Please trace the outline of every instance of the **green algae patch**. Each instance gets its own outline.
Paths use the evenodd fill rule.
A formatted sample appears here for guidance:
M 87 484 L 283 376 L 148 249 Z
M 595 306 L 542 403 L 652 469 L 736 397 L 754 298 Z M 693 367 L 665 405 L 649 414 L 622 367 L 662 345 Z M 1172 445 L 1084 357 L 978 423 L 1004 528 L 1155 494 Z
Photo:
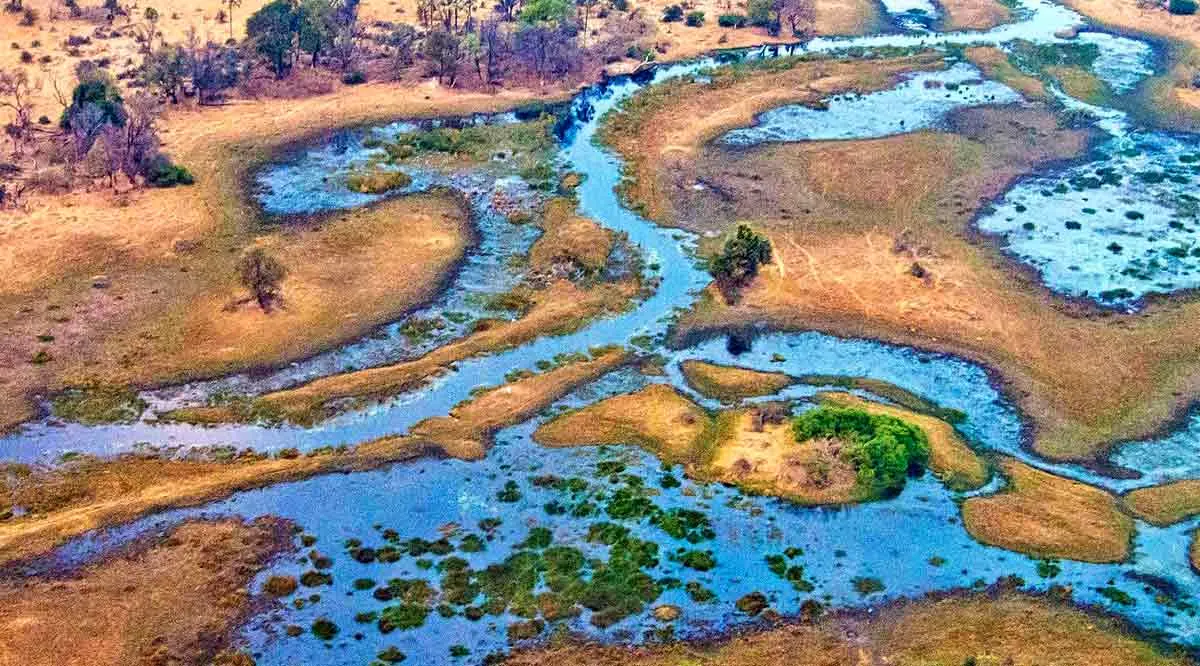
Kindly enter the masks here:
M 96 425 L 120 423 L 131 423 L 137 420 L 146 409 L 147 404 L 132 387 L 95 384 L 82 387 L 69 389 L 51 399 L 51 407 L 53 415 L 58 418 L 87 425 Z

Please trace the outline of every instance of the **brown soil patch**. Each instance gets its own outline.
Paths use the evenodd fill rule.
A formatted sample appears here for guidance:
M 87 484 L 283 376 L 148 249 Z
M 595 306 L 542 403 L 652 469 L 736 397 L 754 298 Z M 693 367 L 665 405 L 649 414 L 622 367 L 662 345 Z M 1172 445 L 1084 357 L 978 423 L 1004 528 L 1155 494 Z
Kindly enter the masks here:
M 122 666 L 164 664 L 207 664 L 227 645 L 233 632 L 250 611 L 249 583 L 277 554 L 292 547 L 287 526 L 267 518 L 249 524 L 231 520 L 186 523 L 153 541 L 59 579 L 28 578 L 0 584 L 0 664 L 7 666 Z
M 1092 562 L 1121 562 L 1129 556 L 1134 527 L 1132 519 L 1121 511 L 1117 498 L 1103 490 L 1041 471 L 1012 459 L 1000 460 L 1000 467 L 1010 483 L 1005 490 L 995 495 L 969 498 L 962 505 L 963 523 L 970 534 L 979 541 L 1039 557 L 1071 559 Z
M 783 373 L 763 372 L 740 367 L 726 366 L 693 360 L 681 363 L 681 370 L 689 386 L 705 396 L 725 400 L 735 401 L 744 398 L 774 394 L 794 383 L 794 379 Z
M 514 666 L 547 666 L 555 664 L 577 664 L 581 666 L 717 666 L 761 666 L 765 664 L 787 664 L 791 666 L 837 666 L 883 664 L 902 666 L 960 666 L 971 661 L 982 665 L 1034 666 L 1038 665 L 1103 666 L 1192 664 L 1186 656 L 1169 653 L 1128 633 L 1116 620 L 1057 601 L 1016 593 L 1001 592 L 893 602 L 868 614 L 846 612 L 826 615 L 815 622 L 792 624 L 777 628 L 747 632 L 726 640 L 707 644 L 676 643 L 654 648 L 587 646 L 552 647 L 516 653 L 504 663 Z

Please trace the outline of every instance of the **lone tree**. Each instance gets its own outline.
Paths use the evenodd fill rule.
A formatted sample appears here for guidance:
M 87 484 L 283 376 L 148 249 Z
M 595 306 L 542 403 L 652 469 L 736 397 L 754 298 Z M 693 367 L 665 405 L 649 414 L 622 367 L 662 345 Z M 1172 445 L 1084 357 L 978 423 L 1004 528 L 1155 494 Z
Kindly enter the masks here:
M 253 298 L 264 312 L 269 312 L 272 305 L 280 299 L 280 284 L 286 275 L 286 269 L 281 263 L 262 248 L 256 247 L 245 253 L 238 262 L 237 268 L 241 284 L 250 290 Z
M 723 251 L 710 261 L 709 270 L 727 301 L 732 302 L 736 300 L 738 289 L 746 284 L 756 276 L 760 265 L 771 262 L 772 250 L 769 240 L 753 231 L 748 225 L 740 224 L 734 236 L 726 241 Z

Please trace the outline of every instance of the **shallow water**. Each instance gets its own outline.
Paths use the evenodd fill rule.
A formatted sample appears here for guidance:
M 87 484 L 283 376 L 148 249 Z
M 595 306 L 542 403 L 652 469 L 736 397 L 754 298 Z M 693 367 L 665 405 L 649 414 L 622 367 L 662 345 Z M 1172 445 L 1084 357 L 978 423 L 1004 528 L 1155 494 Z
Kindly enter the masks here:
M 969 64 L 958 62 L 943 71 L 916 73 L 904 76 L 899 84 L 891 88 L 863 95 L 853 94 L 837 95 L 823 101 L 827 108 L 813 108 L 803 105 L 787 105 L 762 113 L 751 127 L 732 130 L 722 136 L 719 142 L 733 146 L 747 146 L 770 142 L 875 138 L 940 126 L 948 114 L 957 109 L 988 104 L 1006 104 L 1019 102 L 1022 98 L 1008 87 L 990 80 L 983 80 L 979 70 Z
M 1043 579 L 1034 560 L 974 542 L 958 523 L 957 498 L 930 477 L 912 481 L 897 499 L 841 509 L 807 509 L 776 500 L 743 497 L 734 489 L 685 481 L 677 488 L 657 488 L 661 464 L 649 455 L 623 447 L 547 451 L 529 441 L 537 421 L 504 430 L 484 461 L 423 460 L 366 473 L 331 475 L 242 493 L 198 509 L 173 511 L 71 541 L 42 565 L 80 563 L 136 535 L 199 514 L 277 515 L 297 520 L 333 560 L 333 584 L 316 604 L 256 619 L 243 636 L 262 664 L 364 664 L 386 645 L 397 645 L 413 663 L 448 663 L 447 645 L 470 644 L 470 664 L 507 645 L 503 617 L 475 621 L 431 615 L 423 628 L 382 635 L 371 625 L 355 625 L 354 613 L 384 606 L 365 592 L 347 593 L 357 577 L 429 576 L 410 556 L 392 564 L 360 564 L 342 552 L 345 538 L 379 545 L 378 525 L 407 537 L 438 538 L 437 527 L 454 522 L 470 533 L 481 518 L 503 517 L 485 551 L 464 556 L 475 568 L 504 559 L 534 525 L 551 527 L 555 539 L 603 558 L 605 548 L 581 543 L 593 518 L 546 514 L 556 491 L 532 486 L 527 477 L 540 474 L 577 475 L 610 492 L 595 463 L 617 458 L 658 492 L 651 499 L 662 508 L 694 508 L 707 514 L 717 535 L 694 547 L 712 550 L 718 564 L 709 572 L 684 571 L 665 554 L 681 545 L 648 524 L 630 524 L 637 536 L 659 542 L 662 556 L 652 575 L 698 580 L 717 595 L 712 604 L 693 603 L 682 590 L 667 590 L 643 612 L 603 631 L 590 626 L 586 614 L 568 624 L 597 638 L 635 642 L 660 625 L 647 612 L 656 603 L 676 603 L 685 609 L 677 634 L 702 634 L 751 620 L 734 612 L 734 600 L 751 591 L 767 592 L 777 610 L 794 613 L 809 595 L 833 605 L 857 605 L 998 580 L 1014 573 L 1039 590 L 1051 583 L 1072 584 L 1079 600 L 1104 606 L 1184 643 L 1200 644 L 1200 622 L 1157 601 L 1126 573 L 1161 576 L 1189 599 L 1200 593 L 1200 581 L 1187 566 L 1189 522 L 1166 530 L 1139 524 L 1134 560 L 1119 566 L 1063 562 L 1056 578 Z M 461 362 L 455 371 L 421 390 L 307 429 L 245 425 L 212 428 L 142 423 L 96 427 L 42 422 L 0 441 L 0 458 L 46 460 L 67 449 L 112 454 L 139 445 L 226 444 L 265 450 L 350 444 L 403 431 L 422 418 L 444 414 L 478 387 L 498 385 L 512 369 L 531 369 L 558 354 L 642 338 L 661 339 L 675 310 L 688 307 L 709 276 L 694 265 L 692 236 L 654 226 L 621 205 L 614 191 L 622 164 L 592 142 L 601 115 L 637 91 L 673 77 L 697 75 L 720 60 L 785 55 L 790 49 L 771 48 L 659 67 L 646 74 L 589 87 L 576 98 L 560 155 L 562 166 L 588 175 L 577 191 L 582 213 L 628 236 L 649 264 L 662 266 L 657 290 L 629 312 L 590 324 L 572 335 L 541 339 L 517 349 Z M 875 342 L 806 333 L 762 335 L 735 358 L 720 339 L 676 351 L 654 348 L 667 356 L 666 377 L 647 378 L 625 369 L 577 391 L 554 408 L 578 406 L 655 381 L 670 382 L 686 392 L 677 365 L 690 357 L 800 374 L 862 376 L 887 381 L 968 415 L 960 430 L 977 449 L 1004 452 L 1048 470 L 1116 490 L 1200 473 L 1193 462 L 1200 425 L 1154 443 L 1130 444 L 1115 459 L 1147 476 L 1121 482 L 1075 466 L 1046 464 L 1022 449 L 1020 415 L 996 392 L 983 368 L 958 358 Z M 1052 289 L 1089 296 L 1131 282 L 1094 241 L 1051 234 L 1049 219 L 1064 209 L 1110 196 L 1115 215 L 1103 232 L 1133 239 L 1122 252 L 1154 252 L 1178 241 L 1170 214 L 1149 208 L 1170 198 L 1171 187 L 1125 177 L 1120 184 L 1055 191 L 1073 170 L 1056 173 L 1047 198 L 1034 178 L 1013 188 L 979 227 L 1006 236 L 1011 252 L 1041 269 Z M 829 100 L 830 111 L 788 108 L 763 114 L 757 126 L 730 133 L 757 141 L 876 136 L 934 126 L 954 107 L 1011 99 L 1012 91 L 992 83 L 962 85 L 978 74 L 961 63 L 937 75 L 917 74 L 890 91 Z M 262 172 L 262 202 L 272 212 L 297 213 L 363 204 L 370 199 L 346 191 L 338 174 L 368 156 L 360 133 L 346 133 Z M 481 243 L 452 285 L 426 313 L 470 308 L 470 294 L 505 288 L 517 278 L 502 259 L 533 241 L 528 231 L 501 222 L 484 204 L 495 187 L 521 186 L 479 174 L 415 173 L 415 190 L 441 181 L 468 190 L 480 216 Z M 200 402 L 216 390 L 262 391 L 348 368 L 379 364 L 420 352 L 400 339 L 396 324 L 371 337 L 265 377 L 235 377 L 154 392 L 158 406 Z M 1002 44 L 1015 38 L 1056 43 L 1055 33 L 1083 23 L 1077 14 L 1043 0 L 1026 0 L 1015 23 L 984 32 L 813 39 L 807 50 L 958 44 Z M 1122 169 L 1149 169 L 1179 155 L 1190 138 L 1132 132 L 1123 113 L 1100 109 L 1115 149 L 1098 153 L 1098 163 L 1121 159 Z M 1142 79 L 1148 57 L 1134 40 L 1086 32 L 1078 37 L 1102 49 L 1095 70 L 1116 89 L 1128 89 Z M 767 568 L 762 556 L 792 546 L 805 549 L 796 559 L 817 589 L 801 594 Z M 307 626 L 319 615 L 334 619 L 342 631 L 330 648 L 312 636 L 282 637 L 283 624 Z M 879 577 L 886 590 L 864 599 L 851 584 L 856 576 Z M 1097 591 L 1111 582 L 1135 599 L 1134 606 L 1115 606 Z M 1192 268 L 1183 265 L 1150 281 L 1187 285 Z M 1033 229 L 1002 211 L 1041 206 Z M 509 479 L 519 484 L 521 498 L 508 504 L 497 498 Z M 780 396 L 804 399 L 818 387 L 791 387 Z M 304 565 L 282 562 L 271 572 L 300 573 Z M 1144 217 L 1131 221 L 1123 212 L 1135 204 Z M 367 132 L 392 133 L 410 126 L 399 124 Z M 470 122 L 508 122 L 510 118 L 477 117 Z M 1068 251 L 1079 270 L 1060 265 Z M 915 6 L 893 4 L 889 9 L 902 14 Z M 1139 156 L 1120 152 L 1140 145 Z

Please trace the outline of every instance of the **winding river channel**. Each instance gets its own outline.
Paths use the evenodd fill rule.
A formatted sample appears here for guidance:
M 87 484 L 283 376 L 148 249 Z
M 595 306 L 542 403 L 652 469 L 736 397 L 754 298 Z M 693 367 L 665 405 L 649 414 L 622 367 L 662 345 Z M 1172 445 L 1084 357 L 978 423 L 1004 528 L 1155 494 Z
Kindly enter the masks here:
M 693 509 L 706 514 L 714 533 L 698 547 L 710 551 L 716 564 L 702 571 L 668 556 L 687 544 L 635 520 L 626 526 L 662 552 L 652 575 L 666 582 L 654 603 L 679 605 L 682 617 L 670 625 L 675 636 L 701 636 L 753 621 L 733 610 L 737 598 L 761 590 L 781 614 L 797 613 L 806 598 L 834 606 L 859 606 L 892 598 L 994 583 L 1003 576 L 1017 575 L 1032 589 L 1071 584 L 1079 601 L 1103 606 L 1176 642 L 1200 647 L 1200 624 L 1188 601 L 1200 597 L 1200 579 L 1188 567 L 1189 521 L 1166 529 L 1138 523 L 1133 558 L 1124 564 L 1046 563 L 975 542 L 959 523 L 958 495 L 929 477 L 913 480 L 896 499 L 837 509 L 803 508 L 717 484 L 695 483 L 637 448 L 543 449 L 530 439 L 539 418 L 501 431 L 484 461 L 426 459 L 369 472 L 330 475 L 248 491 L 200 508 L 172 511 L 75 539 L 29 570 L 79 564 L 138 535 L 196 515 L 275 515 L 295 520 L 333 560 L 319 600 L 257 616 L 241 636 L 260 664 L 366 664 L 385 646 L 396 645 L 412 663 L 478 663 L 488 653 L 508 648 L 509 611 L 480 618 L 432 613 L 419 627 L 383 635 L 354 617 L 386 605 L 350 585 L 357 579 L 427 579 L 435 586 L 443 573 L 416 555 L 362 564 L 342 551 L 348 539 L 379 546 L 384 530 L 436 542 L 440 526 L 461 525 L 456 540 L 492 518 L 485 549 L 456 552 L 476 569 L 504 560 L 537 526 L 550 528 L 554 539 L 601 558 L 605 547 L 585 539 L 595 518 L 545 508 L 563 499 L 561 489 L 529 482 L 530 477 L 582 478 L 597 499 L 607 492 L 596 466 L 619 466 L 648 485 L 672 475 L 653 500 L 661 509 Z M 132 424 L 88 426 L 46 419 L 0 441 L 0 458 L 50 463 L 67 451 L 111 455 L 145 446 L 233 446 L 264 451 L 346 445 L 403 432 L 422 419 L 445 414 L 479 387 L 501 385 L 512 370 L 531 370 L 561 354 L 649 339 L 668 362 L 661 378 L 622 369 L 572 393 L 547 413 L 664 381 L 708 407 L 717 405 L 687 388 L 679 363 L 693 358 L 801 375 L 862 376 L 889 382 L 967 415 L 957 429 L 979 450 L 1002 452 L 1037 467 L 1115 491 L 1200 475 L 1200 420 L 1158 441 L 1126 443 L 1113 461 L 1142 475 L 1119 480 L 1080 466 L 1044 462 L 1022 447 L 1022 421 L 981 367 L 954 357 L 876 342 L 811 333 L 766 333 L 735 357 L 719 338 L 676 351 L 661 344 L 675 313 L 690 306 L 710 278 L 693 256 L 697 239 L 679 230 L 660 228 L 623 206 L 614 190 L 621 177 L 621 162 L 593 140 L 602 116 L 638 91 L 676 77 L 697 77 L 722 61 L 783 56 L 799 47 L 768 47 L 665 65 L 588 87 L 572 101 L 558 156 L 563 168 L 587 175 L 577 190 L 580 213 L 626 236 L 657 280 L 655 291 L 625 313 L 593 321 L 579 331 L 462 362 L 428 387 L 366 409 L 344 413 L 313 427 L 242 425 L 210 427 L 157 423 L 150 415 Z M 1085 161 L 1021 180 L 978 219 L 979 229 L 1000 235 L 1008 253 L 1037 269 L 1049 288 L 1066 296 L 1093 298 L 1102 306 L 1136 311 L 1145 295 L 1200 287 L 1200 251 L 1190 252 L 1200 220 L 1182 193 L 1199 181 L 1200 137 L 1146 130 L 1121 111 L 1088 106 L 1054 91 L 1067 107 L 1088 109 L 1106 137 Z M 718 139 L 730 144 L 876 137 L 940 126 L 949 112 L 967 105 L 1020 103 L 1018 94 L 959 60 L 943 71 L 913 74 L 888 91 L 833 97 L 823 109 L 783 106 Z M 938 8 L 929 2 L 886 3 L 897 27 L 886 33 L 854 38 L 816 38 L 805 51 L 1010 44 L 1016 38 L 1039 44 L 1074 40 L 1100 48 L 1094 71 L 1118 93 L 1129 92 L 1161 65 L 1154 46 L 1086 26 L 1082 16 L 1045 0 L 1022 0 L 1013 21 L 986 32 L 936 33 Z M 515 200 L 534 196 L 522 181 L 488 175 L 415 172 L 411 192 L 442 184 L 465 192 L 473 207 L 480 241 L 443 295 L 413 317 L 451 311 L 477 315 L 486 295 L 506 291 L 522 277 L 506 258 L 526 251 L 537 235 L 530 227 L 509 224 L 491 202 L 498 191 Z M 369 204 L 375 197 L 348 191 L 332 176 L 371 155 L 370 136 L 387 136 L 422 124 L 398 124 L 344 133 L 269 166 L 258 176 L 257 195 L 268 214 L 302 214 Z M 218 391 L 261 393 L 329 374 L 411 358 L 466 332 L 455 325 L 420 343 L 410 342 L 398 321 L 370 337 L 266 375 L 241 375 L 145 393 L 152 412 L 201 402 Z M 600 639 L 635 642 L 663 635 L 648 608 L 601 630 L 585 614 L 562 621 L 572 630 Z M 790 549 L 813 589 L 802 591 L 769 569 L 763 555 Z M 333 640 L 284 636 L 284 625 L 308 626 L 320 616 L 342 628 Z M 1077 187 L 1081 179 L 1106 169 L 1129 176 L 1101 187 Z M 299 576 L 310 564 L 288 559 L 268 571 Z M 457 119 L 456 123 L 509 123 L 518 118 L 506 115 Z M 802 398 L 822 388 L 793 386 L 774 398 Z M 454 643 L 471 647 L 465 661 L 446 654 Z M 674 578 L 712 592 L 701 601 Z M 863 593 L 863 579 L 879 579 L 881 590 Z M 1164 177 L 1133 178 L 1153 170 Z M 1114 587 L 1129 596 L 1116 603 Z M 996 492 L 999 480 L 979 492 Z

